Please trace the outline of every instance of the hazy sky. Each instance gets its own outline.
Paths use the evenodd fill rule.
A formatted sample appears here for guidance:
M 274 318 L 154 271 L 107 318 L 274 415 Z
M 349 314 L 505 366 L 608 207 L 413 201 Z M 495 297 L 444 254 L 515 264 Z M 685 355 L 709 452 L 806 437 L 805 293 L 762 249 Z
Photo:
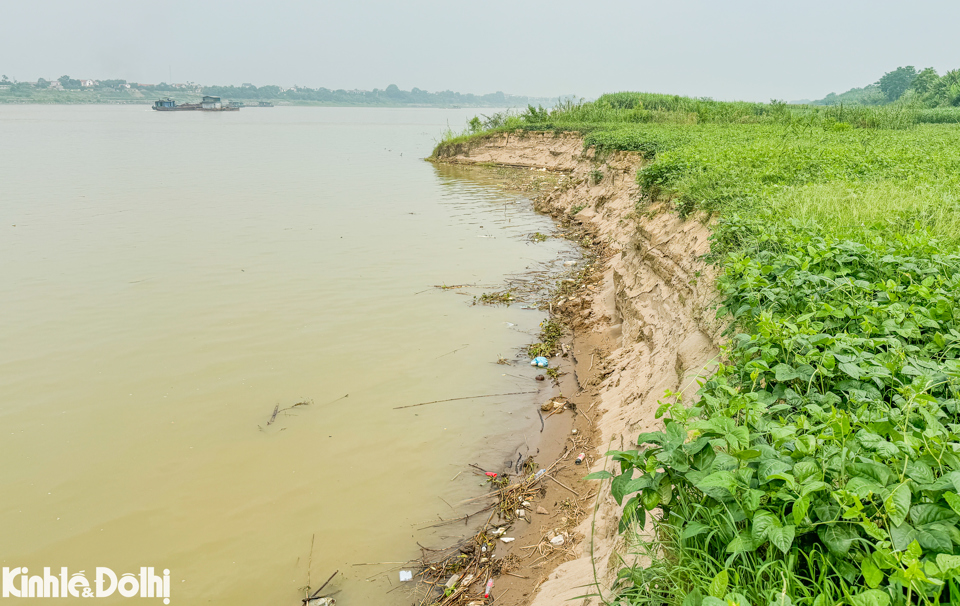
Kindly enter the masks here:
M 419 1 L 193 0 L 0 0 L 0 72 L 18 80 L 51 79 L 67 74 L 75 78 L 118 78 L 149 83 L 190 81 L 208 84 L 273 84 L 352 89 L 385 88 L 391 82 L 401 87 L 481 93 L 498 91 L 539 96 L 571 94 L 587 97 L 618 90 L 637 90 L 753 100 L 817 98 L 875 81 L 881 74 L 901 65 L 932 66 L 941 71 L 960 67 L 960 3 L 955 0 L 873 1 L 680 0 L 588 1 L 423 0 Z

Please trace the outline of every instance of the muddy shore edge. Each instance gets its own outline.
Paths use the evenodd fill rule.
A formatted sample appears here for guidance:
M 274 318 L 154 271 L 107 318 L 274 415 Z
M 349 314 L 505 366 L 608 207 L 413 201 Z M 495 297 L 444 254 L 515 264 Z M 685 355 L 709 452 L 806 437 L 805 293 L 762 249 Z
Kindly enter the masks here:
M 563 229 L 580 231 L 596 249 L 596 260 L 584 273 L 574 292 L 559 293 L 550 309 L 566 326 L 559 388 L 574 410 L 544 433 L 538 461 L 548 464 L 560 456 L 556 480 L 547 483 L 526 524 L 515 525 L 511 535 L 516 541 L 498 546 L 497 556 L 512 561 L 511 572 L 497 578 L 497 603 L 518 606 L 589 605 L 602 603 L 620 568 L 620 557 L 629 562 L 636 557 L 618 532 L 620 508 L 610 494 L 608 482 L 582 481 L 586 473 L 612 467 L 602 454 L 610 449 L 633 448 L 637 434 L 659 428 L 654 412 L 668 390 L 694 398 L 699 377 L 710 375 L 718 360 L 722 324 L 715 318 L 715 269 L 701 259 L 709 249 L 709 229 L 699 216 L 684 220 L 643 195 L 636 182 L 636 172 L 644 160 L 639 154 L 624 152 L 597 154 L 577 133 L 519 132 L 496 134 L 467 142 L 439 147 L 432 162 L 523 169 L 561 174 L 556 185 L 534 197 L 536 210 L 556 217 Z M 575 446 L 588 448 L 586 465 L 574 466 Z M 548 542 L 560 530 L 566 538 L 559 549 Z

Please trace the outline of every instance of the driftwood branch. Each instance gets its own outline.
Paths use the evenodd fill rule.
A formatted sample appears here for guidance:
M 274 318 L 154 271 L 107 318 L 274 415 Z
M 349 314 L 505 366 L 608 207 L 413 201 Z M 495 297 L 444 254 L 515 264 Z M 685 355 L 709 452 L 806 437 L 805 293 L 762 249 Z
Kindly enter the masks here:
M 507 393 L 482 395 L 454 398 L 425 402 L 414 404 L 395 407 L 392 409 L 396 410 L 409 408 L 438 403 L 457 401 L 472 399 L 518 395 L 537 393 L 537 391 L 528 391 Z

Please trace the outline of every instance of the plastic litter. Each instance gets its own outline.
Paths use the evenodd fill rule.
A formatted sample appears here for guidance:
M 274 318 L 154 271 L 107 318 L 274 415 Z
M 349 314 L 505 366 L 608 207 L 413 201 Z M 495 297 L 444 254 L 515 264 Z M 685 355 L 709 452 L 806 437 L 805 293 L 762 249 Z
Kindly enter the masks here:
M 485 475 L 488 477 L 495 478 L 499 475 L 497 473 L 493 472 L 485 472 Z
M 555 546 L 562 546 L 565 541 L 565 537 L 561 533 L 550 539 L 550 543 Z
M 491 578 L 487 581 L 484 594 L 484 598 L 489 598 L 493 588 L 494 584 L 494 582 L 492 578 Z
M 539 479 L 545 474 L 546 470 L 545 469 L 541 469 L 536 472 L 534 479 Z
M 507 543 L 513 542 L 516 539 L 512 537 L 502 537 L 501 540 L 502 542 Z
M 545 357 L 539 356 L 534 358 L 531 362 L 531 366 L 536 366 L 542 368 L 547 368 L 549 365 L 549 360 Z
M 461 576 L 460 574 L 453 574 L 448 580 L 445 585 L 446 588 L 451 589 L 455 587 Z
M 400 570 L 399 573 L 399 580 L 402 582 L 411 581 L 413 577 L 412 571 Z
M 584 461 L 586 456 L 584 452 L 581 452 L 575 461 L 575 464 L 578 465 L 582 464 Z

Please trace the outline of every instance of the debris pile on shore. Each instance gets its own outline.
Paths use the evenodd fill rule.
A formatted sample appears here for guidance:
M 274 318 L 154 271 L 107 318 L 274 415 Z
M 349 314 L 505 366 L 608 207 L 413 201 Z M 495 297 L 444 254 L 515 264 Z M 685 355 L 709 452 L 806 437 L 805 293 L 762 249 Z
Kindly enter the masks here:
M 421 546 L 423 554 L 419 563 L 418 583 L 423 594 L 419 606 L 478 606 L 486 603 L 491 597 L 492 580 L 503 574 L 508 574 L 518 566 L 519 559 L 514 553 L 501 557 L 495 555 L 497 542 L 509 543 L 515 540 L 508 535 L 515 520 L 532 515 L 531 500 L 540 498 L 546 490 L 541 481 L 561 460 L 557 461 L 547 469 L 536 470 L 536 463 L 530 458 L 524 462 L 522 473 L 517 481 L 511 482 L 509 476 L 498 474 L 488 475 L 491 484 L 497 490 L 466 502 L 494 497 L 494 502 L 474 513 L 457 519 L 442 522 L 433 526 L 461 522 L 479 514 L 489 512 L 487 519 L 476 533 L 445 549 L 434 550 Z

